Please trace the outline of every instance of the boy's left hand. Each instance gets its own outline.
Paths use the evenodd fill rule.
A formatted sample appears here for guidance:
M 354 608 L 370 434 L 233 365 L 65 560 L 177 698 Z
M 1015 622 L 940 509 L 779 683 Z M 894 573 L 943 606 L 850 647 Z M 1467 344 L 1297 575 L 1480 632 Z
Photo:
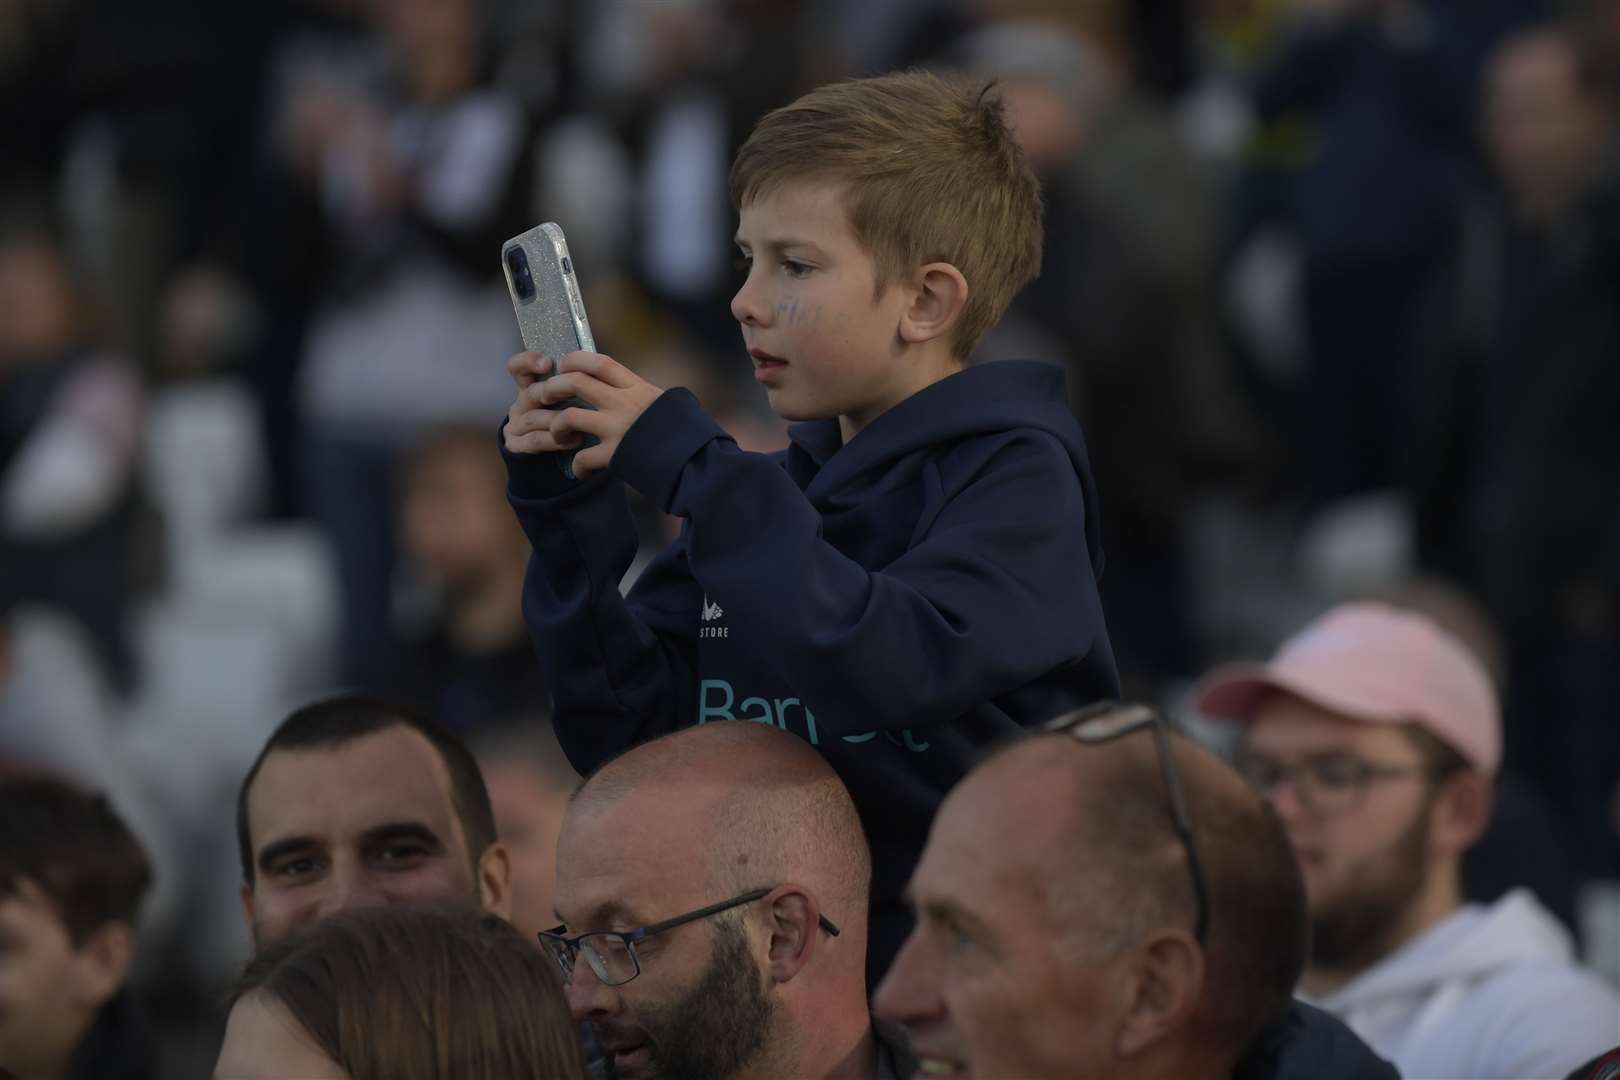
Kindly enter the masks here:
M 540 407 L 551 408 L 572 396 L 592 405 L 593 409 L 569 407 L 557 413 L 551 424 L 551 432 L 560 445 L 578 444 L 586 433 L 598 437 L 599 444 L 579 451 L 573 459 L 573 472 L 580 481 L 608 467 L 626 431 L 663 391 L 604 354 L 574 351 L 562 358 L 555 376 L 535 383 L 524 391 Z

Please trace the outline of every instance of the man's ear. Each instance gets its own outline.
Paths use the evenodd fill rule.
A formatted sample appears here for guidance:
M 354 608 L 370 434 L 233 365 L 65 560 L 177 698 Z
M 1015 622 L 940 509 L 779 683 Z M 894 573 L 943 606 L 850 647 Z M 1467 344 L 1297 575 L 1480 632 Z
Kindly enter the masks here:
M 1477 770 L 1465 769 L 1445 779 L 1436 795 L 1430 828 L 1430 847 L 1447 854 L 1461 854 L 1473 846 L 1485 832 L 1490 822 L 1494 801 L 1494 788 L 1491 780 Z
M 1202 998 L 1205 973 L 1205 959 L 1202 947 L 1184 930 L 1160 930 L 1136 948 L 1127 988 L 1126 1011 L 1116 1036 L 1115 1052 L 1123 1059 L 1143 1053 L 1184 1027 Z
M 965 306 L 969 291 L 967 282 L 958 268 L 946 262 L 933 262 L 920 267 L 911 282 L 912 302 L 902 314 L 899 331 L 902 340 L 914 344 L 946 337 L 956 324 Z
M 510 922 L 512 900 L 510 859 L 504 844 L 498 841 L 489 846 L 480 859 L 477 868 L 480 902 L 484 910 Z
M 75 997 L 92 1011 L 99 1009 L 119 992 L 127 977 L 133 957 L 133 932 L 129 925 L 121 921 L 111 921 L 99 927 L 77 948 L 73 967 Z
M 801 888 L 790 885 L 779 885 L 766 909 L 769 922 L 768 962 L 767 971 L 773 983 L 786 983 L 796 976 L 813 955 L 818 943 L 820 910 L 815 898 Z

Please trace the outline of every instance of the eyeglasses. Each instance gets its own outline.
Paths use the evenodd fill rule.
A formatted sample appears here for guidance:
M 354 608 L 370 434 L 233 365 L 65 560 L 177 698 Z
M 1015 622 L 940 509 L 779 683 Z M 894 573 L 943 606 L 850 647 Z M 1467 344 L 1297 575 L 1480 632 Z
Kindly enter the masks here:
M 572 979 L 578 955 L 583 954 L 593 972 L 605 986 L 619 986 L 633 980 L 641 971 L 635 945 L 649 937 L 764 898 L 773 890 L 773 886 L 754 889 L 724 901 L 627 932 L 601 931 L 583 933 L 570 938 L 563 935 L 563 926 L 539 933 L 538 937 L 544 949 L 559 966 L 566 982 Z M 819 927 L 832 936 L 840 935 L 840 929 L 824 916 L 819 916 Z
M 1195 938 L 1202 946 L 1206 941 L 1210 916 L 1210 906 L 1207 882 L 1194 838 L 1189 812 L 1170 744 L 1171 724 L 1164 715 L 1150 706 L 1107 702 L 1059 717 L 1046 725 L 1043 731 L 1053 734 L 1067 734 L 1083 744 L 1094 745 L 1109 742 L 1145 728 L 1151 729 L 1164 782 L 1168 795 L 1174 829 L 1184 849 L 1196 905 Z
M 1352 812 L 1358 807 L 1374 782 L 1409 777 L 1435 777 L 1442 774 L 1440 770 L 1427 766 L 1397 766 L 1376 764 L 1351 755 L 1334 753 L 1308 757 L 1294 764 L 1285 764 L 1265 755 L 1249 753 L 1240 761 L 1240 770 L 1255 789 L 1268 798 L 1273 798 L 1277 788 L 1286 781 L 1306 810 L 1318 816 L 1336 816 Z

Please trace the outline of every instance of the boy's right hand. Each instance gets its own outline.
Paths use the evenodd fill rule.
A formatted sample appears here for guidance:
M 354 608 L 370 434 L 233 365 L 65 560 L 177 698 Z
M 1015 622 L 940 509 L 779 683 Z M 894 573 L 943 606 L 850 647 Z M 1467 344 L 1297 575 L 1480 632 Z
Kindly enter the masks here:
M 509 411 L 504 437 L 506 450 L 511 453 L 541 454 L 579 448 L 584 438 L 577 432 L 564 433 L 560 442 L 551 432 L 551 425 L 562 410 L 543 405 L 538 387 L 542 379 L 555 371 L 555 361 L 537 352 L 521 352 L 509 358 L 507 366 L 517 388 L 517 395 Z

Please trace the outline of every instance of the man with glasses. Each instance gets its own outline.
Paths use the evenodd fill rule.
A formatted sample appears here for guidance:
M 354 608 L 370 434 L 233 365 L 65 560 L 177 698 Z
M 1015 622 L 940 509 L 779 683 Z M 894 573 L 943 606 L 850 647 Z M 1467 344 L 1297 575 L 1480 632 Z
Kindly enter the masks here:
M 1200 688 L 1197 704 L 1209 716 L 1245 721 L 1242 767 L 1255 787 L 1271 801 L 1284 821 L 1304 875 L 1312 923 L 1312 952 L 1300 987 L 1310 999 L 1338 1015 L 1409 1077 L 1559 1077 L 1620 1038 L 1620 1002 L 1606 984 L 1573 966 L 1569 937 L 1528 891 L 1516 890 L 1489 907 L 1463 904 L 1460 881 L 1461 859 L 1488 825 L 1501 741 L 1497 696 L 1481 665 L 1459 643 L 1425 617 L 1372 603 L 1337 607 L 1284 644 L 1269 665 L 1239 665 L 1214 673 Z
M 1045 732 L 1002 751 L 971 772 L 944 801 L 908 891 L 918 922 L 873 999 L 879 1016 L 905 1025 L 925 1076 L 1050 1080 L 1186 1078 L 1385 1078 L 1394 1073 L 1338 1022 L 1290 1001 L 1307 947 L 1303 887 L 1280 822 L 1234 771 L 1210 754 L 1169 732 L 1162 715 L 1142 705 L 1105 705 L 1060 717 Z
M 876 1035 L 868 1009 L 865 977 L 870 860 L 860 819 L 846 789 L 826 761 L 807 743 L 767 724 L 715 723 L 679 731 L 629 751 L 591 775 L 569 803 L 558 842 L 556 904 L 563 925 L 540 935 L 542 944 L 560 965 L 574 1016 L 591 1024 L 596 1040 L 620 1080 L 689 1077 L 723 1080 L 776 1077 L 887 1080 L 907 1075 L 894 1050 Z

